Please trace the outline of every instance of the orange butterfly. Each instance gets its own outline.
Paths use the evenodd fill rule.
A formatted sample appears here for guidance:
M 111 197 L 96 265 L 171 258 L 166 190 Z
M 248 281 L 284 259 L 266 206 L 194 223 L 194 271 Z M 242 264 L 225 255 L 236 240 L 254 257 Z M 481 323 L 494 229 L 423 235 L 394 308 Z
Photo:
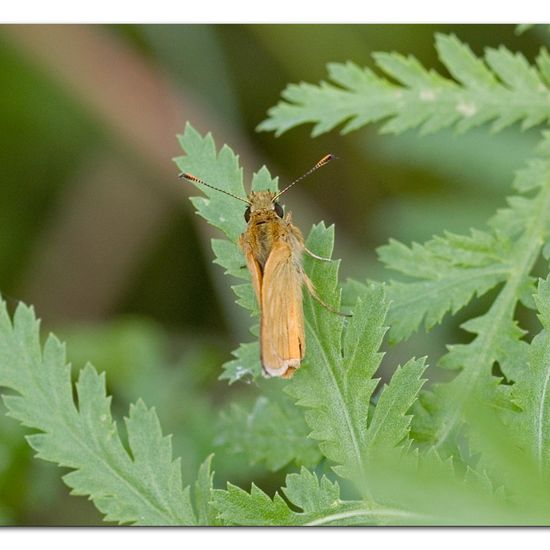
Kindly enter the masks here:
M 318 297 L 313 284 L 302 267 L 302 256 L 304 252 L 320 260 L 329 260 L 314 254 L 306 248 L 301 231 L 292 224 L 290 212 L 285 216 L 278 198 L 296 183 L 337 157 L 330 154 L 325 156 L 307 172 L 278 193 L 269 191 L 251 192 L 246 200 L 210 185 L 193 175 L 184 173 L 179 176 L 190 181 L 203 184 L 247 203 L 247 207 L 244 216 L 248 226 L 238 241 L 243 251 L 258 302 L 261 316 L 260 329 L 260 353 L 263 372 L 268 376 L 292 377 L 295 370 L 299 368 L 305 352 L 305 340 L 302 295 L 303 285 L 314 298 L 327 307 Z

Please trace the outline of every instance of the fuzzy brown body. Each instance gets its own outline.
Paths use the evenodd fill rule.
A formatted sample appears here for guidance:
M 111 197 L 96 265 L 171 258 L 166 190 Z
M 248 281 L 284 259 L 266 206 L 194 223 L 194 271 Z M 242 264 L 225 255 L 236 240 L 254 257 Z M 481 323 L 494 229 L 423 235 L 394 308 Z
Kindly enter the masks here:
M 281 217 L 282 209 L 278 213 L 276 209 L 277 205 L 273 201 L 274 193 L 266 191 L 253 193 L 248 197 L 250 204 L 247 228 L 240 238 L 240 244 L 246 259 L 261 312 L 260 335 L 261 363 L 264 373 L 269 376 L 281 376 L 288 379 L 300 365 L 305 353 L 305 342 L 302 295 L 302 286 L 305 282 L 309 288 L 311 283 L 302 269 L 302 255 L 304 251 L 304 241 L 300 230 L 291 223 L 291 214 Z

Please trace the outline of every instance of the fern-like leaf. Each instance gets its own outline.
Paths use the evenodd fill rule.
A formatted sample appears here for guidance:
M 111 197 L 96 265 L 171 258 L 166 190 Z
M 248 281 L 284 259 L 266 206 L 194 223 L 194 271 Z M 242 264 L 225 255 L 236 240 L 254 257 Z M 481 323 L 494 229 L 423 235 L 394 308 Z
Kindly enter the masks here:
M 383 287 L 373 284 L 358 301 L 343 337 L 343 355 L 339 352 L 342 335 L 341 320 L 312 302 L 308 303 L 308 335 L 311 354 L 287 391 L 300 405 L 306 408 L 306 420 L 313 431 L 310 436 L 320 441 L 320 448 L 326 456 L 337 464 L 335 470 L 340 475 L 358 482 L 365 496 L 372 497 L 368 488 L 363 482 L 363 472 L 368 466 L 370 450 L 381 445 L 395 446 L 408 436 L 409 420 L 405 415 L 418 393 L 422 385 L 421 375 L 425 367 L 423 360 L 411 360 L 402 369 L 398 369 L 388 387 L 382 391 L 375 413 L 369 423 L 369 406 L 378 382 L 373 377 L 380 364 L 381 356 L 378 350 L 385 332 L 384 319 L 387 308 Z M 322 289 L 323 272 L 328 266 L 319 266 L 312 274 L 313 282 Z
M 338 483 L 329 481 L 324 475 L 321 479 L 303 467 L 299 474 L 289 474 L 286 479 L 286 486 L 281 489 L 290 502 L 302 510 L 296 513 L 277 492 L 273 499 L 253 484 L 249 493 L 229 483 L 227 490 L 214 490 L 213 505 L 219 512 L 218 516 L 225 524 L 232 525 L 263 526 L 330 526 L 375 525 L 387 523 L 415 523 L 418 515 L 397 508 L 378 506 L 370 506 L 361 501 L 344 501 L 340 499 L 340 489 Z
M 471 343 L 449 346 L 449 352 L 441 359 L 441 366 L 461 371 L 450 383 L 434 387 L 434 392 L 421 397 L 423 404 L 433 422 L 431 428 L 424 424 L 417 429 L 417 435 L 441 447 L 451 440 L 461 422 L 463 406 L 469 396 L 475 391 L 491 399 L 496 387 L 491 375 L 493 364 L 498 361 L 502 370 L 512 380 L 522 368 L 517 363 L 525 344 L 521 339 L 524 333 L 513 318 L 516 306 L 520 300 L 529 307 L 535 306 L 530 296 L 533 292 L 533 279 L 530 273 L 550 234 L 550 225 L 547 214 L 550 204 L 550 164 L 547 160 L 549 135 L 545 133 L 545 138 L 540 149 L 541 157 L 528 163 L 527 168 L 518 174 L 514 185 L 521 191 L 529 191 L 532 196 L 517 196 L 509 200 L 509 207 L 498 212 L 489 223 L 495 237 L 508 243 L 508 273 L 503 286 L 489 310 L 484 314 L 463 324 L 462 328 L 475 335 Z
M 282 94 L 284 100 L 268 111 L 269 117 L 258 126 L 259 130 L 274 131 L 279 135 L 291 128 L 306 123 L 314 123 L 312 135 L 317 136 L 345 122 L 343 134 L 370 123 L 385 121 L 381 131 L 398 134 L 412 128 L 419 128 L 422 133 L 431 133 L 446 127 L 453 127 L 462 132 L 493 120 L 493 130 L 499 130 L 520 120 L 524 129 L 550 120 L 550 100 L 548 70 L 550 55 L 542 48 L 535 65 L 530 65 L 521 54 L 514 54 L 504 48 L 486 50 L 484 59 L 477 56 L 453 35 L 437 34 L 435 45 L 439 58 L 454 79 L 450 79 L 424 67 L 414 58 L 395 53 L 374 53 L 374 60 L 385 76 L 379 76 L 369 68 L 361 68 L 350 62 L 344 64 L 332 63 L 327 66 L 330 83 L 289 85 Z
M 38 456 L 72 470 L 63 478 L 74 494 L 89 496 L 108 521 L 141 525 L 189 525 L 197 523 L 191 504 L 189 487 L 183 489 L 179 460 L 173 461 L 170 438 L 162 435 L 156 412 L 139 401 L 131 407 L 126 423 L 129 451 L 125 449 L 110 411 L 110 400 L 105 391 L 105 375 L 99 375 L 89 364 L 80 372 L 76 386 L 77 404 L 73 399 L 73 387 L 70 375 L 70 366 L 66 364 L 64 348 L 55 337 L 50 335 L 42 349 L 39 340 L 38 323 L 31 308 L 19 304 L 12 324 L 4 302 L 0 302 L 0 385 L 17 393 L 3 396 L 9 415 L 38 432 L 26 437 Z
M 379 258 L 389 268 L 400 272 L 417 280 L 416 282 L 404 282 L 392 281 L 388 287 L 388 295 L 392 302 L 389 314 L 391 341 L 397 341 L 408 338 L 423 322 L 427 331 L 441 321 L 446 312 L 450 311 L 454 314 L 468 303 L 475 295 L 480 296 L 508 277 L 510 273 L 511 248 L 506 240 L 500 239 L 497 235 L 473 230 L 471 236 L 461 236 L 447 233 L 444 237 L 436 237 L 424 245 L 414 244 L 408 247 L 394 240 L 378 249 Z

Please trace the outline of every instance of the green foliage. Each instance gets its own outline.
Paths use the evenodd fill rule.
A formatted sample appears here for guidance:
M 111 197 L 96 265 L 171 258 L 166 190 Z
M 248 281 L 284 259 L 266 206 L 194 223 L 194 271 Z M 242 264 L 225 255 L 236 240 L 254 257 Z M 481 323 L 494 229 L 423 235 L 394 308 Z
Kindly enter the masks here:
M 377 251 L 383 264 L 400 278 L 386 283 L 351 281 L 346 285 L 346 302 L 352 314 L 349 318 L 334 314 L 306 295 L 304 299 L 307 351 L 302 366 L 291 380 L 261 381 L 257 338 L 239 346 L 219 377 L 231 383 L 253 381 L 263 393 L 250 407 L 233 403 L 221 417 L 219 444 L 272 471 L 297 464 L 301 471 L 286 474 L 284 486 L 273 488 L 254 481 L 249 491 L 231 483 L 215 489 L 210 457 L 200 466 L 195 484 L 184 489 L 179 460 L 173 460 L 170 438 L 163 437 L 156 413 L 140 401 L 130 407 L 125 448 L 111 414 L 104 378 L 89 365 L 79 373 L 75 398 L 62 346 L 51 335 L 41 348 L 33 311 L 20 305 L 11 323 L 4 306 L 0 313 L 0 385 L 14 392 L 3 396 L 10 415 L 37 432 L 27 437 L 38 456 L 72 470 L 63 478 L 76 494 L 88 494 L 108 521 L 138 524 L 225 525 L 398 525 L 548 524 L 550 504 L 550 397 L 550 277 L 540 258 L 549 259 L 550 133 L 545 132 L 537 151 L 513 180 L 516 194 L 489 220 L 486 228 L 463 235 L 447 232 L 422 243 L 408 245 L 392 240 Z M 543 49 L 534 65 L 503 48 L 487 50 L 482 60 L 454 36 L 437 35 L 436 49 L 452 80 L 422 67 L 416 59 L 395 54 L 374 54 L 377 65 L 392 81 L 349 63 L 328 65 L 332 84 L 290 86 L 261 128 L 281 132 L 302 123 L 313 122 L 316 135 L 345 122 L 344 132 L 384 119 L 383 131 L 397 133 L 412 128 L 431 133 L 449 126 L 461 131 L 492 121 L 496 130 L 520 120 L 524 128 L 549 121 L 550 57 Z M 252 314 L 251 333 L 258 336 L 258 308 L 237 242 L 244 228 L 242 202 L 197 183 L 204 196 L 191 199 L 198 213 L 226 235 L 211 241 L 216 263 L 240 283 L 233 287 L 238 303 Z M 427 331 L 460 311 L 469 318 L 460 327 L 471 336 L 450 346 L 437 365 L 450 371 L 446 380 L 425 388 L 426 358 L 412 358 L 397 367 L 383 363 L 385 343 L 404 342 L 422 327 Z M 186 155 L 175 159 L 179 168 L 239 197 L 246 196 L 239 159 L 227 145 L 218 151 L 211 136 L 202 136 L 189 125 L 179 140 Z M 339 261 L 321 262 L 307 255 L 303 265 L 322 299 L 337 311 L 341 308 L 342 289 L 338 279 Z M 335 231 L 320 221 L 307 234 L 306 247 L 325 258 L 332 255 Z M 277 183 L 264 167 L 252 176 L 252 189 L 277 189 Z M 484 311 L 462 310 L 486 293 Z M 536 334 L 535 311 L 543 328 Z M 542 269 L 546 278 L 535 282 Z
M 536 297 L 533 272 L 541 253 L 548 257 L 550 190 L 550 135 L 545 131 L 537 153 L 516 176 L 514 186 L 518 193 L 489 220 L 487 230 L 472 230 L 468 236 L 446 233 L 421 244 L 405 245 L 394 240 L 379 249 L 379 256 L 386 267 L 403 275 L 387 285 L 389 340 L 395 342 L 407 339 L 422 325 L 429 332 L 447 313 L 456 314 L 470 302 L 498 286 L 488 311 L 460 325 L 473 336 L 467 343 L 451 345 L 439 365 L 456 373 L 449 382 L 436 384 L 415 398 L 420 389 L 421 364 L 416 375 L 408 365 L 395 373 L 389 387 L 379 396 L 371 419 L 359 430 L 363 439 L 376 428 L 376 416 L 401 404 L 403 423 L 400 429 L 386 429 L 380 440 L 388 444 L 383 453 L 378 449 L 356 454 L 355 473 L 359 463 L 367 469 L 363 480 L 353 477 L 369 504 L 397 502 L 429 523 L 529 523 L 546 522 L 548 501 L 544 494 L 549 474 L 546 443 L 547 413 L 547 282 L 540 283 Z M 484 60 L 477 57 L 454 37 L 437 35 L 435 48 L 454 81 L 423 68 L 414 58 L 391 54 L 375 54 L 375 62 L 397 85 L 351 63 L 329 65 L 331 84 L 289 86 L 283 94 L 285 101 L 269 111 L 270 117 L 258 127 L 280 133 L 305 122 L 314 122 L 313 136 L 346 122 L 344 133 L 370 123 L 385 120 L 382 131 L 396 133 L 417 127 L 422 134 L 453 126 L 460 132 L 493 120 L 493 131 L 521 120 L 523 129 L 548 121 L 549 56 L 543 49 L 532 67 L 521 54 L 513 54 L 504 48 L 486 50 Z M 307 419 L 314 430 L 311 437 L 319 436 L 323 453 L 338 464 L 334 471 L 349 479 L 349 441 L 342 444 L 345 429 L 328 430 L 325 414 L 335 423 L 333 408 L 342 413 L 347 407 L 336 406 L 310 380 L 308 398 L 320 408 L 320 414 Z M 362 359 L 363 384 L 340 384 L 352 388 L 359 404 L 357 418 L 368 418 L 371 395 L 367 387 L 376 369 L 369 360 Z M 529 345 L 523 338 L 527 330 L 519 325 L 515 312 L 519 304 L 538 311 L 544 329 Z M 346 296 L 359 297 L 374 285 L 349 281 Z M 400 456 L 390 451 L 409 437 L 423 450 L 418 454 L 405 442 Z M 308 390 L 299 386 L 307 371 L 287 391 L 296 397 Z M 357 342 L 357 333 L 350 322 L 342 342 L 346 358 L 346 336 Z M 413 418 L 411 432 L 404 416 L 412 405 Z M 367 325 L 370 336 L 376 334 L 377 324 L 372 318 Z M 510 384 L 502 384 L 494 369 L 499 369 Z M 410 377 L 406 385 L 397 380 L 403 371 Z M 452 517 L 443 512 L 445 505 L 453 507 Z M 328 443 L 337 432 L 339 446 Z M 391 407 L 384 400 L 395 391 Z M 360 300 L 354 311 L 354 323 L 361 306 Z M 351 403 L 352 395 L 346 395 L 343 402 Z M 512 495 L 511 500 L 502 499 L 502 494 Z M 378 350 L 380 341 L 369 349 Z M 325 428 L 316 432 L 316 423 Z M 421 504 L 418 495 L 430 505 Z
M 402 368 L 397 369 L 390 383 L 378 394 L 378 405 L 372 413 L 368 410 L 379 380 L 373 378 L 382 358 L 379 348 L 386 331 L 384 321 L 388 305 L 383 287 L 377 284 L 365 286 L 354 307 L 353 316 L 349 321 L 328 311 L 309 297 L 305 298 L 304 309 L 306 321 L 307 355 L 302 367 L 285 389 L 297 404 L 307 409 L 305 417 L 311 432 L 310 437 L 318 441 L 323 455 L 333 462 L 335 471 L 343 477 L 358 482 L 359 494 L 372 501 L 364 470 L 371 453 L 394 448 L 407 440 L 411 419 L 407 414 L 423 383 L 421 377 L 425 368 L 423 360 L 411 360 Z M 265 461 L 270 468 L 279 468 L 293 458 L 299 463 L 305 463 L 303 454 L 311 445 L 302 443 L 302 450 L 292 438 L 286 439 L 288 434 L 302 433 L 302 439 L 306 434 L 300 424 L 285 418 L 277 404 L 262 398 L 250 414 L 235 406 L 224 418 L 224 441 L 233 445 L 235 450 L 249 450 L 249 459 L 254 462 Z M 313 521 L 309 515 L 296 516 L 277 495 L 274 500 L 253 485 L 251 495 L 229 484 L 228 492 L 217 490 L 215 503 L 223 520 L 230 523 L 251 524 L 284 524 Z M 224 147 L 218 157 L 210 137 L 200 138 L 189 126 L 180 140 L 188 155 L 177 160 L 179 169 L 192 171 L 195 154 L 202 155 L 207 143 L 211 154 L 201 173 L 196 165 L 195 173 L 208 182 L 242 196 L 244 192 L 240 187 L 225 187 L 220 179 L 216 179 L 216 165 L 228 150 Z M 332 308 L 340 308 L 340 293 L 337 276 L 338 262 L 321 262 L 306 256 L 304 266 L 318 292 Z M 258 344 L 245 344 L 235 354 L 235 359 L 225 366 L 223 377 L 232 382 L 246 374 L 254 376 L 259 371 Z M 209 193 L 208 205 L 210 211 L 201 210 L 204 199 L 192 199 L 209 222 L 223 230 L 225 221 L 242 217 L 240 205 L 235 200 L 230 211 L 224 194 Z M 237 232 L 225 231 L 233 242 L 213 240 L 213 248 L 217 262 L 233 276 L 243 277 L 242 258 L 234 256 Z M 306 241 L 307 247 L 319 256 L 331 257 L 335 231 L 320 224 L 313 227 Z M 335 512 L 338 518 L 350 508 L 360 512 L 350 514 L 349 522 L 356 523 L 371 517 L 381 517 L 380 509 L 359 501 L 342 503 Z M 240 299 L 251 292 L 247 284 L 235 293 Z M 256 314 L 254 305 L 248 303 L 244 305 Z M 224 211 L 224 221 L 219 218 L 219 211 Z
M 513 411 L 508 419 L 509 425 L 515 436 L 527 453 L 532 456 L 536 465 L 536 471 L 541 473 L 549 471 L 550 463 L 549 433 L 550 429 L 550 396 L 548 392 L 550 377 L 550 276 L 545 280 L 540 280 L 535 298 L 540 320 L 544 329 L 534 338 L 530 345 L 521 356 L 524 362 L 523 368 L 517 368 L 509 374 L 515 382 L 512 388 L 512 398 L 515 404 L 521 408 L 521 412 Z
M 361 485 L 361 491 L 368 495 L 370 489 L 362 483 L 364 465 L 372 448 L 378 445 L 396 445 L 408 435 L 409 419 L 403 417 L 414 400 L 421 386 L 420 377 L 424 369 L 423 361 L 412 360 L 402 369 L 398 369 L 388 387 L 383 390 L 379 398 L 379 405 L 370 419 L 369 405 L 379 381 L 373 377 L 379 366 L 382 355 L 378 352 L 385 330 L 383 323 L 387 305 L 382 287 L 373 286 L 358 301 L 346 331 L 342 336 L 342 321 L 316 304 L 309 304 L 307 338 L 313 357 L 318 356 L 319 360 L 308 359 L 303 370 L 299 371 L 292 384 L 288 385 L 287 390 L 297 403 L 306 408 L 306 420 L 312 430 L 311 437 L 320 441 L 320 447 L 325 456 L 337 464 L 335 471 L 344 478 L 352 479 Z M 343 337 L 343 355 L 338 346 Z
M 392 382 L 381 394 L 379 412 L 374 414 L 369 427 L 369 405 L 379 381 L 373 378 L 383 356 L 378 351 L 385 333 L 384 321 L 387 308 L 384 289 L 380 284 L 365 288 L 364 295 L 357 300 L 352 317 L 345 328 L 344 318 L 328 311 L 309 297 L 305 298 L 304 309 L 306 322 L 307 355 L 302 367 L 287 386 L 287 391 L 297 404 L 306 408 L 306 421 L 312 431 L 310 437 L 319 441 L 322 453 L 336 464 L 335 471 L 344 477 L 362 483 L 364 465 L 371 448 L 380 445 L 395 446 L 407 436 L 410 419 L 405 416 L 422 384 L 420 377 L 424 369 L 423 361 L 412 360 L 402 369 L 397 370 Z M 181 170 L 192 171 L 206 181 L 240 196 L 245 196 L 241 185 L 224 186 L 221 178 L 217 177 L 217 165 L 230 154 L 225 146 L 217 156 L 211 137 L 201 138 L 188 126 L 180 141 L 188 155 L 176 160 Z M 223 230 L 235 241 L 238 233 L 226 228 L 241 216 L 241 205 L 234 199 L 232 205 L 226 202 L 227 195 L 206 189 L 209 198 L 205 208 L 205 199 L 192 199 L 201 214 L 212 224 Z M 336 310 L 340 307 L 340 293 L 337 276 L 338 262 L 322 262 L 306 256 L 304 267 L 323 300 Z M 228 364 L 223 377 L 233 381 L 241 374 L 259 372 L 259 357 L 257 345 L 245 345 L 236 352 L 236 359 Z M 335 231 L 320 224 L 313 227 L 306 241 L 306 246 L 316 254 L 325 257 L 331 257 Z M 217 262 L 234 276 L 242 276 L 242 259 L 235 260 L 233 246 L 214 241 L 213 246 Z M 255 450 L 257 458 L 269 457 L 277 464 L 281 454 L 276 441 Z M 257 178 L 253 183 L 253 188 L 270 186 L 266 169 L 259 171 L 266 178 L 263 182 Z M 201 170 L 194 156 L 204 159 L 204 149 L 208 149 L 208 163 Z M 251 295 L 250 284 L 236 292 L 242 302 L 243 295 Z M 234 174 L 240 173 L 238 167 L 231 164 Z M 361 490 L 368 495 L 368 487 L 363 486 Z M 220 211 L 225 219 L 220 221 Z M 263 438 L 263 444 L 270 443 Z M 283 455 L 287 463 L 288 455 Z
M 526 343 L 521 339 L 525 331 L 517 325 L 514 315 L 519 302 L 533 310 L 534 279 L 531 273 L 550 233 L 546 213 L 550 205 L 550 165 L 548 159 L 548 133 L 539 146 L 539 156 L 528 162 L 527 167 L 517 173 L 514 186 L 522 194 L 508 199 L 508 207 L 500 211 L 490 220 L 486 231 L 472 230 L 470 235 L 463 236 L 446 233 L 443 237 L 435 237 L 423 245 L 415 243 L 410 247 L 393 240 L 378 250 L 380 258 L 387 267 L 404 275 L 402 280 L 389 282 L 387 290 L 391 305 L 388 316 L 391 342 L 408 338 L 422 323 L 428 331 L 449 312 L 455 314 L 470 302 L 474 296 L 479 296 L 501 283 L 493 303 L 487 312 L 462 324 L 463 329 L 475 336 L 468 344 L 451 345 L 447 354 L 440 359 L 440 366 L 460 372 L 450 383 L 436 385 L 422 394 L 414 418 L 413 430 L 416 441 L 434 446 L 445 454 L 454 452 L 463 419 L 462 409 L 473 392 L 479 392 L 487 399 L 498 399 L 504 390 L 491 373 L 496 361 L 509 380 L 516 380 L 517 372 L 524 369 Z M 365 285 L 353 283 L 355 294 Z
M 3 301 L 0 308 L 0 385 L 17 393 L 3 396 L 9 415 L 37 432 L 26 438 L 39 457 L 73 470 L 62 478 L 75 494 L 89 496 L 108 521 L 146 525 L 194 524 L 196 520 L 190 500 L 189 489 L 182 486 L 179 462 L 172 459 L 170 439 L 162 435 L 156 413 L 139 401 L 131 407 L 126 423 L 129 451 L 124 447 L 110 412 L 110 398 L 105 395 L 105 375 L 100 375 L 89 365 L 80 371 L 76 385 L 77 404 L 73 398 L 73 387 L 63 347 L 55 337 L 49 335 L 42 349 L 38 336 L 38 324 L 31 309 L 21 305 L 17 308 L 12 325 Z
M 324 475 L 321 479 L 303 467 L 299 474 L 287 475 L 286 486 L 281 490 L 293 505 L 300 508 L 302 512 L 297 512 L 291 509 L 279 494 L 272 499 L 253 483 L 250 493 L 230 484 L 226 491 L 214 490 L 214 505 L 219 511 L 219 516 L 226 525 L 269 526 L 322 526 L 339 526 L 362 525 L 383 523 L 395 511 L 388 509 L 372 509 L 360 501 L 341 501 L 339 484 L 329 481 Z
M 280 470 L 290 462 L 309 467 L 315 467 L 321 460 L 321 454 L 315 441 L 308 438 L 309 431 L 302 415 L 297 414 L 294 406 L 289 400 L 280 398 L 276 399 L 270 399 L 262 394 L 249 410 L 233 402 L 228 412 L 223 412 L 219 431 L 220 435 L 219 445 L 226 445 L 232 453 L 237 453 L 251 464 L 264 463 L 268 469 L 273 471 Z
M 549 165 L 544 157 L 530 163 L 529 167 L 517 176 L 514 186 L 521 191 L 536 192 L 530 199 L 522 196 L 509 199 L 509 208 L 498 212 L 489 223 L 496 237 L 503 240 L 510 251 L 508 262 L 509 268 L 503 284 L 489 310 L 484 314 L 463 324 L 462 328 L 476 336 L 470 343 L 450 346 L 449 351 L 441 360 L 441 367 L 460 370 L 459 374 L 448 384 L 436 387 L 433 393 L 425 396 L 424 405 L 431 414 L 431 428 L 424 424 L 422 438 L 430 441 L 438 447 L 444 446 L 456 435 L 461 419 L 461 408 L 468 396 L 479 390 L 487 398 L 494 393 L 497 381 L 492 376 L 492 366 L 497 360 L 504 374 L 513 379 L 517 369 L 524 369 L 523 352 L 525 345 L 521 338 L 525 331 L 518 326 L 514 316 L 517 304 L 521 301 L 528 307 L 534 308 L 532 297 L 534 280 L 530 274 L 550 233 L 546 213 L 550 205 Z M 545 145 L 540 151 L 545 154 Z
M 489 310 L 484 314 L 463 324 L 462 328 L 475 336 L 469 343 L 450 346 L 449 351 L 440 361 L 441 367 L 460 371 L 450 383 L 434 386 L 431 391 L 423 393 L 414 422 L 414 437 L 447 453 L 453 452 L 456 438 L 462 423 L 464 403 L 475 390 L 488 399 L 498 399 L 503 390 L 491 373 L 496 361 L 508 378 L 514 380 L 525 352 L 524 331 L 517 324 L 514 315 L 518 302 L 533 309 L 534 280 L 531 273 L 548 237 L 547 215 L 550 193 L 549 135 L 545 134 L 538 153 L 516 177 L 514 187 L 522 194 L 508 199 L 508 207 L 498 212 L 489 222 L 489 231 L 472 231 L 468 237 L 447 233 L 422 245 L 414 243 L 410 248 L 394 240 L 379 249 L 380 258 L 389 268 L 405 275 L 404 280 L 390 282 L 387 292 L 392 304 L 388 315 L 391 341 L 405 340 L 423 324 L 427 331 L 440 322 L 448 311 L 455 314 L 476 296 L 480 296 L 500 283 L 504 283 Z M 521 54 L 514 54 L 504 48 L 487 49 L 482 60 L 454 36 L 436 35 L 436 51 L 454 81 L 425 69 L 414 58 L 382 53 L 374 55 L 377 66 L 400 85 L 380 77 L 369 69 L 350 65 L 329 64 L 330 77 L 339 87 L 327 84 L 290 86 L 283 94 L 286 100 L 270 111 L 270 117 L 260 125 L 261 129 L 282 132 L 301 123 L 315 122 L 313 134 L 318 135 L 348 120 L 343 132 L 348 132 L 371 122 L 386 120 L 382 132 L 398 133 L 414 127 L 427 134 L 453 125 L 460 132 L 493 120 L 493 131 L 521 120 L 523 129 L 548 121 L 549 55 L 543 48 L 532 67 Z
M 396 341 L 408 338 L 423 322 L 427 331 L 441 321 L 447 311 L 455 313 L 467 304 L 475 294 L 480 296 L 509 276 L 509 250 L 506 243 L 499 240 L 497 236 L 479 231 L 472 231 L 471 237 L 447 234 L 443 237 L 436 237 L 424 245 L 414 243 L 410 248 L 392 239 L 389 244 L 378 249 L 380 260 L 389 267 L 419 281 L 406 283 L 393 280 L 388 287 L 388 293 L 394 305 L 390 310 L 391 340 Z
M 212 455 L 210 455 L 200 467 L 194 489 L 194 498 L 197 521 L 196 524 L 200 526 L 214 526 L 220 524 L 214 509 L 211 505 L 211 500 L 213 492 L 213 479 L 214 475 L 211 471 L 211 467 Z
M 10 415 L 40 432 L 27 438 L 40 457 L 73 470 L 63 478 L 75 494 L 89 495 L 106 520 L 137 524 L 212 524 L 218 521 L 233 522 L 227 509 L 215 515 L 210 504 L 213 484 L 209 458 L 201 467 L 193 492 L 194 507 L 189 486 L 183 489 L 179 460 L 173 461 L 170 440 L 162 435 L 156 414 L 140 401 L 132 406 L 127 420 L 128 450 L 124 447 L 110 412 L 110 401 L 105 392 L 105 379 L 89 365 L 81 371 L 76 387 L 77 403 L 73 399 L 69 367 L 66 363 L 62 346 L 52 335 L 47 339 L 43 353 L 38 342 L 38 325 L 30 309 L 19 306 L 12 326 L 4 307 L 0 349 L 1 385 L 18 393 L 3 396 Z M 381 356 L 378 350 L 385 332 L 383 324 L 387 306 L 383 287 L 373 284 L 357 301 L 353 318 L 348 322 L 306 298 L 305 307 L 310 352 L 303 368 L 288 387 L 293 398 L 308 409 L 306 420 L 326 457 L 333 461 L 336 472 L 352 480 L 363 480 L 365 463 L 370 452 L 380 448 L 393 448 L 407 438 L 410 420 L 406 414 L 421 386 L 422 361 L 412 361 L 397 371 L 390 385 L 381 392 L 379 408 L 370 416 L 369 403 L 378 383 L 372 376 L 380 364 Z M 339 501 L 339 485 L 305 471 L 298 477 L 289 477 L 286 493 L 303 512 L 299 521 L 314 524 L 354 524 L 380 516 L 382 511 L 363 501 Z M 222 187 L 215 177 L 215 169 L 234 171 L 234 182 L 240 172 L 235 157 L 226 146 L 218 156 L 210 138 L 201 138 L 189 126 L 182 140 L 191 149 L 181 162 L 182 167 Z M 312 441 L 302 448 L 295 441 L 281 453 L 280 428 L 270 437 L 278 420 L 282 420 L 284 428 L 301 432 L 301 440 L 308 435 L 300 421 L 285 422 L 284 416 L 270 415 L 259 429 L 267 436 L 259 457 L 273 467 L 280 467 L 291 459 L 313 465 L 321 458 Z M 225 194 L 214 194 L 211 199 L 193 199 L 199 212 L 233 239 L 237 239 L 238 204 L 224 205 Z M 306 261 L 306 268 L 319 293 L 334 308 L 339 308 L 338 263 Z M 269 513 L 281 524 L 299 520 L 279 496 L 273 500 L 254 487 L 251 496 L 263 502 L 268 511 L 261 523 L 266 523 Z M 320 223 L 312 229 L 306 244 L 312 251 L 330 257 L 335 233 Z M 216 260 L 231 273 L 242 276 L 235 259 L 234 241 L 223 244 L 217 240 L 213 247 L 219 254 Z M 217 491 L 213 506 L 219 511 L 221 501 L 235 497 L 246 508 L 248 494 L 229 485 L 228 492 Z M 264 168 L 255 179 L 254 188 L 263 188 L 274 185 Z M 202 173 L 197 158 L 211 166 L 213 173 Z M 251 290 L 247 283 L 236 292 L 241 299 Z M 246 360 L 258 364 L 258 357 L 248 353 Z M 231 192 L 240 193 L 239 184 L 234 184 Z M 367 496 L 369 487 L 362 485 L 361 493 Z M 245 517 L 237 522 L 250 523 Z M 261 508 L 253 507 L 260 516 Z
M 550 120 L 550 107 L 547 99 L 550 85 L 550 57 L 546 49 L 541 50 L 534 65 L 530 65 L 521 54 L 514 54 L 503 47 L 496 49 L 488 48 L 483 59 L 478 57 L 454 36 L 437 34 L 435 45 L 439 58 L 453 79 L 448 78 L 425 68 L 413 57 L 394 53 L 376 53 L 372 56 L 377 66 L 388 78 L 381 77 L 369 68 L 361 68 L 350 62 L 344 64 L 332 63 L 327 66 L 330 83 L 324 82 L 317 86 L 305 83 L 289 85 L 283 93 L 284 101 L 269 110 L 269 118 L 259 125 L 260 130 L 276 131 L 278 135 L 300 124 L 314 123 L 312 135 L 317 136 L 345 122 L 344 133 L 355 130 L 369 123 L 385 121 L 381 131 L 396 134 L 412 128 L 419 128 L 422 133 L 432 133 L 447 127 L 455 127 L 460 133 L 493 120 L 493 130 L 499 130 L 521 120 L 523 130 Z

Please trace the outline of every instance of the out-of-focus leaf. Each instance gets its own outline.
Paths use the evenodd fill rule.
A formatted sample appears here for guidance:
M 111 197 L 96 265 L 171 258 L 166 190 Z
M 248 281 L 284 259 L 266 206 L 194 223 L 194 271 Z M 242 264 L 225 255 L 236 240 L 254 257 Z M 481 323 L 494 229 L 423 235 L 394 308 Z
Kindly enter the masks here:
M 322 456 L 316 442 L 308 437 L 309 430 L 302 416 L 293 405 L 282 399 L 274 401 L 264 396 L 257 399 L 252 408 L 248 410 L 237 404 L 232 404 L 229 410 L 223 415 L 220 429 L 221 437 L 218 443 L 226 445 L 233 453 L 238 453 L 251 463 L 265 463 L 268 469 L 275 471 L 282 468 L 292 461 L 299 465 L 303 465 L 310 468 L 315 467 L 321 460 Z

